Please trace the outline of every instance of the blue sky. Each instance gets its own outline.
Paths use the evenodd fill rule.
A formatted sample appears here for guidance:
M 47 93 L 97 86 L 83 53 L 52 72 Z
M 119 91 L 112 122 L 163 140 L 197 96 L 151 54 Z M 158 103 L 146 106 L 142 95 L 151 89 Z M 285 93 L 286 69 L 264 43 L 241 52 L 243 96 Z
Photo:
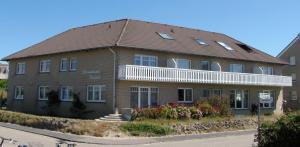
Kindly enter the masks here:
M 39 42 L 65 30 L 70 28 L 107 21 L 124 18 L 129 18 L 169 24 L 201 29 L 211 31 L 224 33 L 261 50 L 275 56 L 300 32 L 300 0 L 193 0 L 50 0 L 0 0 L 0 58 L 1 58 Z

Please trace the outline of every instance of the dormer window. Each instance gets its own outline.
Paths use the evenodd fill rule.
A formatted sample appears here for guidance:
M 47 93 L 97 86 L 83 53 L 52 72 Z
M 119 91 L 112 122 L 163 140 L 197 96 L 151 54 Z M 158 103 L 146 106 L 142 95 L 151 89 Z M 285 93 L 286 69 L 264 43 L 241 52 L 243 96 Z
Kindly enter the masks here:
M 217 41 L 217 43 L 226 49 L 230 51 L 233 51 L 234 49 L 230 47 L 230 46 L 223 42 L 219 41 Z
M 167 39 L 171 40 L 175 39 L 173 37 L 166 33 L 159 32 L 159 34 L 158 32 L 159 36 L 163 38 L 163 39 Z
M 199 38 L 195 40 L 197 41 L 196 42 L 200 45 L 208 45 L 203 39 Z

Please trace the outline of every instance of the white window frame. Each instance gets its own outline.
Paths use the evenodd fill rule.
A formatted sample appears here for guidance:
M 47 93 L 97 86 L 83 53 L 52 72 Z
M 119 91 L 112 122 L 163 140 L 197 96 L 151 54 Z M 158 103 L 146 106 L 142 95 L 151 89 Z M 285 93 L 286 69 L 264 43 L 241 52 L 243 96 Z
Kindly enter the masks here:
M 269 104 L 269 107 L 265 107 L 265 103 L 267 102 L 260 102 L 261 105 L 262 103 L 262 107 L 260 106 L 262 108 L 269 109 L 270 108 L 274 108 L 275 106 L 276 97 L 275 99 L 276 95 L 276 91 L 274 90 L 262 90 L 263 93 L 269 93 L 271 97 L 272 93 L 274 94 L 273 100 L 272 104 L 273 102 L 273 106 L 271 106 L 271 103 L 267 103 Z M 258 94 L 261 92 L 260 90 Z
M 152 66 L 150 64 L 152 59 L 153 61 L 154 59 L 155 63 L 154 67 L 156 67 L 158 66 L 158 57 L 157 56 L 149 55 L 135 54 L 134 56 L 133 63 L 134 61 L 134 65 L 147 66 Z M 143 62 L 146 57 L 150 58 L 149 59 L 148 61 L 148 65 L 143 65 Z M 139 64 L 137 63 L 136 62 L 136 58 L 139 58 L 140 62 Z
M 16 74 L 19 75 L 25 74 L 26 70 L 26 63 L 24 62 L 19 62 L 21 63 L 17 63 L 16 70 Z
M 206 60 L 202 60 L 204 61 L 200 61 L 200 69 L 203 70 L 210 70 L 210 62 Z M 208 67 L 208 69 L 202 69 L 202 63 L 207 63 Z
M 291 93 L 291 100 L 298 100 L 298 94 L 296 90 L 292 90 Z
M 224 48 L 230 51 L 233 51 L 234 49 L 224 42 L 220 41 L 218 41 L 216 42 Z
M 234 109 L 240 110 L 245 109 L 249 109 L 250 95 L 250 94 L 249 90 L 239 89 L 233 89 L 231 90 L 230 91 L 230 95 L 232 94 L 231 91 L 232 91 L 236 92 L 233 94 L 235 95 L 234 100 L 235 105 L 234 103 Z M 237 108 L 237 101 L 236 97 L 237 93 L 237 90 L 240 90 L 242 95 L 240 96 L 242 96 L 241 99 L 241 108 Z M 245 99 L 244 95 L 245 97 L 245 91 L 249 92 L 248 93 L 247 108 L 244 107 Z
M 88 85 L 87 88 L 87 96 L 86 101 L 89 102 L 105 102 L 105 99 L 103 93 L 105 91 L 105 87 L 107 86 L 103 85 Z M 95 100 L 95 92 L 96 88 L 99 88 L 99 100 Z M 89 88 L 92 87 L 93 89 L 92 100 L 89 100 Z
M 41 60 L 40 63 L 40 73 L 46 73 L 50 72 L 51 64 L 51 60 Z
M 70 71 L 76 71 L 78 68 L 78 62 L 77 58 L 73 57 L 71 58 L 70 59 Z M 73 67 L 73 61 L 76 61 L 76 68 Z
M 73 101 L 73 94 L 72 96 L 73 91 L 73 87 L 69 86 L 62 86 L 60 89 L 60 100 L 65 102 L 72 101 Z M 66 88 L 67 90 L 67 97 L 65 100 L 63 97 L 63 89 Z M 70 94 L 71 91 L 71 96 Z
M 273 67 L 267 66 L 262 66 L 258 68 L 262 69 L 261 70 L 263 75 L 264 74 L 269 75 L 273 75 L 274 73 L 274 71 Z M 266 72 L 265 73 L 265 71 L 266 71 Z
M 291 74 L 292 80 L 294 82 L 296 82 L 296 74 L 294 73 Z
M 187 59 L 179 58 L 174 58 L 172 59 L 174 63 L 174 68 L 179 68 L 178 65 L 178 62 L 181 61 L 187 61 L 189 65 L 189 67 L 187 68 L 180 68 L 181 69 L 191 69 L 191 60 Z
M 60 64 L 60 71 L 62 72 L 66 72 L 68 69 L 68 58 L 62 58 Z M 65 60 L 66 64 L 65 66 L 66 66 L 64 70 L 63 67 L 63 62 L 64 64 L 63 60 L 64 62 Z
M 178 103 L 192 103 L 193 101 L 193 88 L 178 88 L 177 91 L 177 99 Z M 183 101 L 179 101 L 178 89 L 179 90 L 184 90 L 184 100 Z M 191 90 L 191 100 L 189 101 L 186 100 L 186 90 Z
M 141 91 L 142 93 L 141 89 L 143 88 L 148 89 L 148 108 L 152 107 L 151 106 L 151 94 L 153 94 L 152 91 L 152 89 L 157 89 L 156 93 L 157 95 L 157 105 L 159 105 L 159 88 L 157 87 L 150 87 L 136 86 L 132 86 L 131 85 L 130 90 L 129 92 L 137 92 L 138 94 L 138 108 L 141 108 Z M 132 88 L 136 88 L 138 90 L 136 91 L 131 91 Z M 131 98 L 130 96 L 130 100 L 131 102 Z M 131 97 L 131 93 L 130 94 Z
M 24 87 L 22 86 L 16 86 L 15 89 L 14 93 L 15 92 L 14 96 L 15 94 L 14 98 L 18 100 L 23 100 L 24 98 Z M 21 95 L 22 93 L 23 90 L 23 95 Z
M 50 92 L 45 89 L 48 89 L 49 91 L 49 86 L 39 86 L 38 91 L 38 99 L 41 100 L 48 100 L 47 93 L 48 92 Z M 43 91 L 43 95 L 46 97 L 41 97 L 41 92 Z M 41 90 L 42 88 L 43 90 Z
M 230 64 L 229 71 L 231 72 L 244 73 L 244 64 L 232 63 L 234 64 Z M 237 72 L 239 71 L 235 71 L 236 69 L 234 68 L 238 68 L 236 67 L 240 66 L 242 71 Z
M 294 56 L 290 56 L 289 58 L 290 62 L 289 60 L 290 65 L 294 66 L 295 64 L 296 66 L 296 57 Z

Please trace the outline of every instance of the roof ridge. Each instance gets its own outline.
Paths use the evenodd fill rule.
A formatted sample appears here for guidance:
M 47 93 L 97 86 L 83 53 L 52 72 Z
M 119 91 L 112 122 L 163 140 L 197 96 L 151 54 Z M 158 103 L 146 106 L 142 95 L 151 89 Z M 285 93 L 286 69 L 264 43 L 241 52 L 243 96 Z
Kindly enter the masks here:
M 129 19 L 126 19 L 126 21 L 122 29 L 117 41 L 116 40 L 115 46 L 119 46 L 119 44 L 124 34 L 126 29 L 129 22 Z
M 124 21 L 124 20 L 128 20 L 126 17 L 125 19 L 121 19 L 109 21 L 97 23 L 88 25 L 80 26 L 72 28 L 72 29 L 76 29 L 88 27 L 95 26 L 99 25 L 104 24 L 115 22 Z
M 289 44 L 285 46 L 285 48 L 275 57 L 279 57 L 289 49 L 287 48 L 289 48 L 295 44 L 300 38 L 300 32 Z

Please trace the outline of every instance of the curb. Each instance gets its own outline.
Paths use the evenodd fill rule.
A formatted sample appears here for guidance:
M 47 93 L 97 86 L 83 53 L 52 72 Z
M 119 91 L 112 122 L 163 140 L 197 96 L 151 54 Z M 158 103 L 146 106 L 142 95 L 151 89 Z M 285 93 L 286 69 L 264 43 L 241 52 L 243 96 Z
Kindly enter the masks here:
M 150 137 L 122 138 L 102 138 L 90 136 L 83 136 L 53 131 L 43 129 L 39 129 L 30 127 L 7 123 L 0 122 L 0 126 L 21 131 L 37 134 L 54 138 L 65 141 L 69 141 L 72 142 L 89 144 L 108 145 L 136 145 L 147 144 L 163 142 L 182 141 L 187 140 L 202 139 L 211 138 L 222 137 L 231 136 L 248 135 L 256 133 L 257 131 L 253 129 L 249 130 L 229 131 L 225 132 L 203 133 L 204 134 L 186 135 L 169 136 L 161 137 Z

